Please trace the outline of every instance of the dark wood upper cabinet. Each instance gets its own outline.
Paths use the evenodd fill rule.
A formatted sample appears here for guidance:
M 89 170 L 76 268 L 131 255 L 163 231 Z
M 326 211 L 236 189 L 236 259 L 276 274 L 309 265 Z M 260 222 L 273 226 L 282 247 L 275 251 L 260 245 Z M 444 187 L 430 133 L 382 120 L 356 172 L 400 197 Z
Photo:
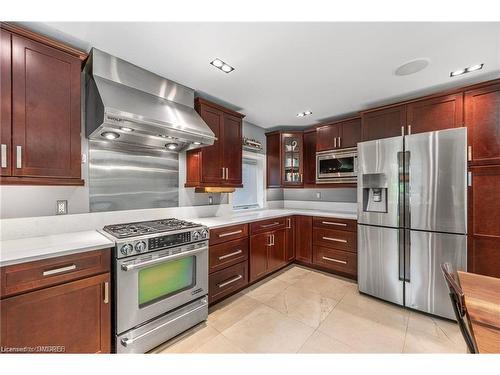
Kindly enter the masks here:
M 366 141 L 392 137 L 402 135 L 402 133 L 406 124 L 406 105 L 401 105 L 362 113 L 361 134 L 362 141 Z
M 304 263 L 311 264 L 312 262 L 312 217 L 299 215 L 300 216 L 295 216 L 295 252 L 296 260 Z
M 272 188 L 281 187 L 282 180 L 281 177 L 282 172 L 281 163 L 281 138 L 280 133 L 273 133 L 269 134 L 266 134 L 266 172 L 267 176 L 266 183 L 268 188 Z
M 441 130 L 463 126 L 463 92 L 450 95 L 422 100 L 407 104 L 407 134 L 412 134 L 433 131 Z
M 468 129 L 468 140 L 472 156 L 471 164 L 475 165 L 496 164 L 500 164 L 500 84 L 497 80 L 494 84 L 465 92 L 465 124 Z
M 328 125 L 321 126 L 316 129 L 317 135 L 316 151 L 321 151 L 330 150 L 336 148 L 336 144 L 341 133 L 341 124 L 330 124 Z
M 356 147 L 357 143 L 361 141 L 361 118 L 354 118 L 342 122 L 341 132 L 340 137 L 338 148 L 347 148 Z
M 202 118 L 212 130 L 217 138 L 213 145 L 192 150 L 186 151 L 186 187 L 242 187 L 242 123 L 243 115 L 201 98 L 195 98 L 195 108 Z
M 1 95 L 0 136 L 1 152 L 0 154 L 1 176 L 11 176 L 12 172 L 12 160 L 11 156 L 12 144 L 11 138 L 12 128 L 12 108 L 11 85 L 11 33 L 0 29 L 0 97 Z
M 304 154 L 303 131 L 295 131 L 293 132 L 272 132 L 266 134 L 266 144 L 267 150 L 266 154 L 267 162 L 267 188 L 280 187 L 302 187 L 304 183 Z
M 2 23 L 0 64 L 2 104 L 1 103 L 2 184 L 29 184 L 82 185 L 81 174 L 81 87 L 80 83 L 82 58 L 84 54 L 58 43 L 19 28 Z
M 304 176 L 303 180 L 304 182 L 304 186 L 311 186 L 316 184 L 316 147 L 317 133 L 314 129 L 309 131 L 305 131 L 303 135 L 304 161 Z

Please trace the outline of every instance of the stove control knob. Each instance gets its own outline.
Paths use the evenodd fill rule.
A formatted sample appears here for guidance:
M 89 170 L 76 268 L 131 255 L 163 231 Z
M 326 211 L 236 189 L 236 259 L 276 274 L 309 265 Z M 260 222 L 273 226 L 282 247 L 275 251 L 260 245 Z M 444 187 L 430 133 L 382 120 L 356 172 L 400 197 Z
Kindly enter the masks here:
M 200 233 L 198 231 L 194 231 L 192 235 L 192 240 L 194 240 L 195 241 L 200 239 Z
M 200 232 L 202 238 L 207 238 L 208 236 L 208 230 L 204 229 L 203 228 Z
M 137 252 L 139 253 L 145 250 L 146 248 L 146 243 L 143 241 L 138 242 L 135 246 L 136 253 Z
M 125 256 L 132 252 L 133 248 L 134 247 L 130 244 L 123 244 L 125 245 L 121 246 L 120 251 Z

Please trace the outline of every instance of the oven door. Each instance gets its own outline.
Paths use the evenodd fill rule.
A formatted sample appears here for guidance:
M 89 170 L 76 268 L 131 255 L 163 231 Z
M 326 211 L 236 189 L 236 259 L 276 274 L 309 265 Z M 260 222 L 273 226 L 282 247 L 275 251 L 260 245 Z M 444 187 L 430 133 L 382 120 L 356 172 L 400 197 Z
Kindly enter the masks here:
M 317 153 L 316 158 L 317 182 L 335 182 L 336 179 L 340 179 L 351 178 L 355 179 L 357 174 L 357 154 L 356 149 L 339 152 L 332 151 Z
M 116 265 L 116 333 L 119 334 L 179 307 L 208 294 L 208 241 L 196 243 L 155 252 L 117 260 Z

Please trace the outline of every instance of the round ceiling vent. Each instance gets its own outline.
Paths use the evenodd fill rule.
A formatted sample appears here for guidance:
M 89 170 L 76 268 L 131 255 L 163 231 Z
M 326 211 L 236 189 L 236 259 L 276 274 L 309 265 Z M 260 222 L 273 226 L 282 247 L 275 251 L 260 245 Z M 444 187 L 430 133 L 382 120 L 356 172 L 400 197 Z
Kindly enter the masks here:
M 418 72 L 426 68 L 429 64 L 429 59 L 425 58 L 419 58 L 421 59 L 416 59 L 406 63 L 400 66 L 395 70 L 395 74 L 399 76 L 403 76 L 413 74 Z

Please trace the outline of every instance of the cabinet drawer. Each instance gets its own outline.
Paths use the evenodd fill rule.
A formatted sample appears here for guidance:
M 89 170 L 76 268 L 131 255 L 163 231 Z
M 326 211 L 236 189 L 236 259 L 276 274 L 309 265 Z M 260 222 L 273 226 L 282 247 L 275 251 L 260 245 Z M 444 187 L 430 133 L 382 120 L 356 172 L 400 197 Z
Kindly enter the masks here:
M 314 227 L 330 229 L 349 231 L 356 232 L 357 230 L 357 221 L 355 220 L 324 217 L 313 217 L 313 225 Z
M 63 283 L 89 276 L 111 271 L 110 270 L 110 250 L 106 249 L 64 256 L 43 260 L 24 263 L 3 267 L 0 269 L 1 275 L 1 297 L 8 296 Z
M 357 252 L 357 236 L 355 232 L 351 232 L 335 230 L 320 228 L 313 228 L 313 244 L 335 249 L 353 252 Z
M 248 284 L 248 262 L 245 261 L 229 267 L 220 271 L 215 272 L 209 275 L 209 303 L 212 303 L 242 288 Z
M 350 252 L 322 247 L 323 246 L 313 246 L 313 264 L 335 271 L 354 276 L 358 275 L 357 274 L 357 255 Z
M 254 222 L 250 224 L 250 231 L 251 235 L 279 229 L 285 228 L 286 218 L 287 217 L 281 217 L 279 218 L 271 219 Z
M 248 259 L 248 238 L 244 238 L 226 242 L 209 247 L 209 272 L 211 273 L 225 268 Z
M 209 241 L 210 245 L 213 245 L 241 238 L 248 236 L 248 224 L 239 224 L 237 225 L 229 226 L 220 228 L 210 229 L 210 239 Z

